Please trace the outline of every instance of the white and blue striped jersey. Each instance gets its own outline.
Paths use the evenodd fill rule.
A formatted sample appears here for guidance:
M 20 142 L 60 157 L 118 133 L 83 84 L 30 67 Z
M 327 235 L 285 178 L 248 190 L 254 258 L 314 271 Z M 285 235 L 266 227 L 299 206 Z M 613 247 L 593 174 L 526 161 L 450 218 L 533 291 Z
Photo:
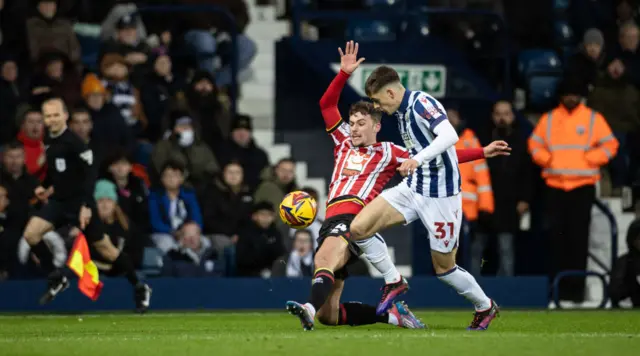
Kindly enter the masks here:
M 428 94 L 420 91 L 412 91 L 406 90 L 401 105 L 396 113 L 399 129 L 406 148 L 410 151 L 411 155 L 415 155 L 429 145 L 436 137 L 433 131 L 439 124 L 447 119 L 446 111 L 439 101 Z M 452 146 L 441 154 L 417 168 L 413 174 L 405 178 L 404 182 L 415 192 L 426 197 L 448 197 L 456 195 L 461 191 L 461 180 L 455 146 Z

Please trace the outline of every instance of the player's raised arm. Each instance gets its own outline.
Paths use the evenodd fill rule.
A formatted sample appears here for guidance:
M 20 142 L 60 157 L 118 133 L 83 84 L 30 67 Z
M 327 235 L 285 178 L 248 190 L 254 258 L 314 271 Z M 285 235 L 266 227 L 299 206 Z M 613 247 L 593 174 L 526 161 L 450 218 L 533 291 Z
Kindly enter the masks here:
M 329 86 L 320 100 L 320 105 L 327 132 L 331 134 L 336 144 L 338 144 L 349 137 L 349 132 L 348 127 L 341 127 L 343 122 L 337 106 L 341 92 L 347 82 L 350 75 L 364 60 L 364 58 L 357 59 L 358 44 L 351 41 L 346 44 L 344 53 L 341 48 L 338 49 L 341 57 L 341 63 L 340 70 Z

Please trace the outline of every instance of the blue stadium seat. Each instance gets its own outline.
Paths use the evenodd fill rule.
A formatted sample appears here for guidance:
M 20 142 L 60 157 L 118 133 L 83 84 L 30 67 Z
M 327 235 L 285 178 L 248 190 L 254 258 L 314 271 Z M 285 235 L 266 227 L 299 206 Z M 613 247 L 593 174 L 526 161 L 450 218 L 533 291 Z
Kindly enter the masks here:
M 365 42 L 381 42 L 396 41 L 396 34 L 395 27 L 390 22 L 384 21 L 353 21 L 348 24 L 347 31 L 347 38 L 351 38 L 356 41 Z
M 557 105 L 556 93 L 558 84 L 561 79 L 561 75 L 541 75 L 531 77 L 528 82 L 527 93 L 528 91 L 528 100 L 527 107 L 534 110 L 541 111 L 545 111 Z
M 554 51 L 546 49 L 531 49 L 522 51 L 519 53 L 518 62 L 518 71 L 521 78 L 525 80 L 536 74 L 558 74 L 562 73 L 562 64 L 560 59 Z
M 161 250 L 155 247 L 145 247 L 143 253 L 142 269 L 141 272 L 148 276 L 155 276 L 160 275 L 163 264 L 163 255 Z
M 555 42 L 559 45 L 563 46 L 564 45 L 573 44 L 575 41 L 574 31 L 567 21 L 562 20 L 554 22 L 554 36 Z

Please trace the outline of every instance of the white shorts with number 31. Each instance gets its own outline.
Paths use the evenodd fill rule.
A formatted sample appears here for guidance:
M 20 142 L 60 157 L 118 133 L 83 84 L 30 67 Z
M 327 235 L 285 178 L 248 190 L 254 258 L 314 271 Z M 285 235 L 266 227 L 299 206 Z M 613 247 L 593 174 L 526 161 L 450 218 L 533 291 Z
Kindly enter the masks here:
M 454 196 L 436 198 L 423 196 L 411 190 L 404 181 L 396 186 L 382 192 L 381 196 L 392 206 L 404 216 L 407 225 L 419 218 L 428 230 L 431 249 L 443 253 L 450 253 L 458 244 L 458 238 L 462 222 L 462 202 L 460 193 Z

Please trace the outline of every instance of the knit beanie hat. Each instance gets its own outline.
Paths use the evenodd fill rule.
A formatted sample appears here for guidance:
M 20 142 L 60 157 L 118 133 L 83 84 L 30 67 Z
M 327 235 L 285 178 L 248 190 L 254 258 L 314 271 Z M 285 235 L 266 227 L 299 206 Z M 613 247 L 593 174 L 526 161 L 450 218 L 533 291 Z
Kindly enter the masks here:
M 114 183 L 108 180 L 103 180 L 98 181 L 95 186 L 94 194 L 94 198 L 96 201 L 100 199 L 107 198 L 112 200 L 116 202 L 118 201 L 117 189 Z
M 596 44 L 602 46 L 604 46 L 604 37 L 602 33 L 599 29 L 594 28 L 590 28 L 592 29 L 587 30 L 584 35 L 583 38 L 583 43 L 585 46 L 589 44 Z

